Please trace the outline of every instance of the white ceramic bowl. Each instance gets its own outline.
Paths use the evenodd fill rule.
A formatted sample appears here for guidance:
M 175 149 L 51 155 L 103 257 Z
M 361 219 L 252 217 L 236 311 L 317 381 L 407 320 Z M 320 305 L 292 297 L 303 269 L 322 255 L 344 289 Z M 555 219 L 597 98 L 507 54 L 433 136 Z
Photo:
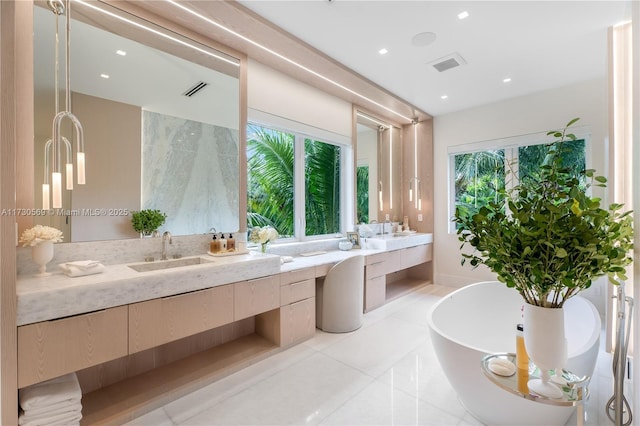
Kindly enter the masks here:
M 353 244 L 349 241 L 340 241 L 339 244 L 339 249 L 345 251 L 351 250 L 353 246 Z

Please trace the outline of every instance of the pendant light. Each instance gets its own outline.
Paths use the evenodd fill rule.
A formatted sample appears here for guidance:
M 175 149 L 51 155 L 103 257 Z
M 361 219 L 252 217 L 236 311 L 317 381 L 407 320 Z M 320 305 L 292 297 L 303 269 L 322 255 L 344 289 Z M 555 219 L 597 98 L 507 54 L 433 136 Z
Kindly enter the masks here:
M 52 139 L 45 143 L 45 174 L 42 188 L 43 202 L 43 209 L 49 209 L 49 199 L 51 195 L 53 208 L 62 208 L 62 202 L 61 144 L 64 144 L 66 149 L 66 190 L 73 190 L 73 155 L 72 144 L 61 133 L 61 125 L 65 118 L 71 121 L 75 130 L 77 143 L 76 156 L 77 184 L 85 184 L 85 162 L 83 128 L 79 120 L 72 113 L 70 109 L 70 0 L 49 0 L 48 5 L 56 17 L 55 48 L 55 81 L 54 85 L 55 95 L 55 109 L 56 113 L 53 120 L 52 133 Z M 59 74 L 59 31 L 58 18 L 62 13 L 66 13 L 66 39 L 65 62 L 65 110 L 59 112 L 58 86 Z M 51 188 L 49 184 L 49 169 L 51 169 Z

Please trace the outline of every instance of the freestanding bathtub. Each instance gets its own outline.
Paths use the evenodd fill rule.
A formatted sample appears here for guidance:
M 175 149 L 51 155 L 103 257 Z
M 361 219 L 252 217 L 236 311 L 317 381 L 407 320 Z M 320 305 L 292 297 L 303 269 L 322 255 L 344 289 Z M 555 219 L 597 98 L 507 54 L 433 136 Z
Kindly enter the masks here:
M 521 398 L 502 389 L 488 380 L 481 371 L 480 362 L 485 354 L 504 352 L 515 352 L 515 340 L 516 324 L 522 322 L 522 311 L 523 299 L 517 292 L 501 283 L 492 281 L 473 284 L 455 291 L 433 306 L 428 319 L 433 344 L 439 361 L 445 374 L 464 406 L 479 420 L 488 425 L 564 425 L 574 411 L 574 407 L 559 407 L 540 403 Z M 593 374 L 598 354 L 601 325 L 599 314 L 591 302 L 576 295 L 565 303 L 565 330 L 568 343 L 568 362 L 565 368 L 579 376 Z

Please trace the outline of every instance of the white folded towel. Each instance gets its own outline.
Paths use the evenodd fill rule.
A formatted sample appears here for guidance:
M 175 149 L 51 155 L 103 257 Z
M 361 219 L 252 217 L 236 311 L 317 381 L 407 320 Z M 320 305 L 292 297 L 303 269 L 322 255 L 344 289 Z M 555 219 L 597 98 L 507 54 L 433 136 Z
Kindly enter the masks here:
M 82 394 L 75 372 L 66 375 L 40 383 L 35 384 L 19 390 L 19 402 L 23 411 L 27 412 L 31 409 L 39 409 L 65 403 L 70 400 L 80 402 Z
M 92 260 L 85 260 L 81 261 L 77 261 L 69 262 L 65 263 L 65 265 L 78 267 L 80 269 L 90 269 L 98 266 L 101 265 L 100 261 Z
M 82 418 L 82 413 L 78 411 L 70 412 L 52 416 L 33 419 L 27 419 L 23 416 L 20 416 L 17 423 L 21 426 L 62 426 L 79 425 L 79 423 Z
M 281 262 L 282 264 L 294 261 L 292 256 L 280 256 L 281 258 Z
M 98 261 L 92 260 L 86 260 L 82 261 L 67 262 L 58 265 L 68 277 L 76 277 L 88 275 L 96 274 L 104 272 L 104 265 Z
M 48 416 L 51 416 L 63 414 L 71 412 L 78 412 L 82 410 L 82 406 L 81 401 L 76 398 L 61 402 L 57 404 L 40 408 L 32 408 L 24 411 L 23 416 L 30 420 Z

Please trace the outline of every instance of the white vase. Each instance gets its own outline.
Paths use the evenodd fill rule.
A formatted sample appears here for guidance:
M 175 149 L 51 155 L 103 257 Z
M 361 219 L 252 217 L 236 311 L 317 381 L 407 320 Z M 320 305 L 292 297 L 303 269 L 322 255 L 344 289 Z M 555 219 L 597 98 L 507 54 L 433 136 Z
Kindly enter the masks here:
M 51 261 L 54 255 L 54 245 L 52 241 L 44 241 L 32 247 L 32 258 L 35 263 L 39 266 L 39 272 L 34 276 L 41 277 L 52 275 L 46 271 L 46 267 L 47 263 Z
M 550 381 L 550 370 L 554 369 L 560 374 L 567 361 L 567 344 L 565 336 L 564 317 L 564 310 L 560 308 L 548 308 L 536 306 L 525 303 L 524 308 L 524 336 L 526 349 L 532 361 L 541 370 L 541 379 L 534 379 L 528 382 L 529 389 L 540 395 L 552 398 L 562 398 L 562 391 L 558 386 Z

